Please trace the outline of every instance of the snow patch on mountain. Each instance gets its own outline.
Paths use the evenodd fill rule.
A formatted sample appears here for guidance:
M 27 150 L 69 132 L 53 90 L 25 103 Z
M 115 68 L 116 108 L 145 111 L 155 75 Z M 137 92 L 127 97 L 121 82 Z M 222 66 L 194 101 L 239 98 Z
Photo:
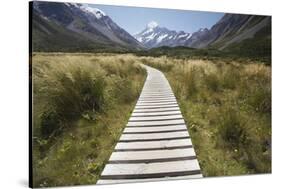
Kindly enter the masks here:
M 178 38 L 182 38 L 186 37 L 190 35 L 189 33 L 185 33 L 187 34 L 182 34 L 178 36 Z
M 71 6 L 78 8 L 80 8 L 82 6 L 75 3 L 63 3 L 69 7 L 73 7 Z
M 144 35 L 145 35 L 152 32 L 153 30 L 154 29 L 150 28 L 143 33 L 141 34 Z
M 143 42 L 143 38 L 141 37 L 136 37 L 137 40 L 142 43 Z
M 145 38 L 149 40 L 145 40 L 147 41 L 151 41 L 150 40 L 154 39 L 154 37 L 158 34 L 154 33 L 151 33 L 150 35 Z
M 84 12 L 92 14 L 98 19 L 103 18 L 101 17 L 107 16 L 103 11 L 97 8 L 92 7 L 86 4 L 69 3 L 63 3 L 67 6 L 71 8 L 72 7 L 74 7 L 79 9 L 83 11 Z
M 84 10 L 84 11 L 95 15 L 96 18 L 99 19 L 107 15 L 102 11 L 100 9 L 91 7 L 85 4 L 85 5 L 82 6 L 81 9 Z
M 192 33 L 190 34 L 189 35 L 186 39 L 186 40 L 190 39 L 193 35 Z
M 166 34 L 159 36 L 157 39 L 157 43 L 159 43 L 165 38 L 169 35 L 167 34 Z

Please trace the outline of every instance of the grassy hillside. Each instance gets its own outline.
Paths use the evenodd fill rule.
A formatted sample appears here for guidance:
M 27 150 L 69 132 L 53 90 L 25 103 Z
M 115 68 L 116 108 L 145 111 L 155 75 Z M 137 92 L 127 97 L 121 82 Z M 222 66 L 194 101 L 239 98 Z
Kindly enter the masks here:
M 204 176 L 214 176 L 235 175 L 259 173 L 271 173 L 271 67 L 265 65 L 252 62 L 250 63 L 246 62 L 240 63 L 233 61 L 218 60 L 214 61 L 198 59 L 177 59 L 162 57 L 157 58 L 143 57 L 142 60 L 143 63 L 162 70 L 166 75 L 177 98 L 182 112 L 185 119 L 188 123 L 188 127 L 197 156 Z
M 72 54 L 56 53 L 33 53 L 32 58 L 33 102 L 33 143 L 34 149 L 33 153 L 34 187 L 88 184 L 94 184 L 98 178 L 115 145 L 119 138 L 122 131 L 125 126 L 139 94 L 142 88 L 145 76 L 145 72 L 137 63 L 139 61 L 130 55 L 80 54 L 76 53 Z

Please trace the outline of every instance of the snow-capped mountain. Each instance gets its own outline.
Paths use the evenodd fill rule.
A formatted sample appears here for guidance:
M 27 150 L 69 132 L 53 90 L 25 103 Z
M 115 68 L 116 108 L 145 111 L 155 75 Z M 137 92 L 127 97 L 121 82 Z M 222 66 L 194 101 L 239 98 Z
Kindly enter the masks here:
M 186 45 L 187 41 L 192 38 L 193 34 L 187 33 L 183 31 L 178 32 L 171 30 L 168 29 L 164 27 L 160 27 L 155 21 L 151 21 L 153 22 L 148 23 L 145 29 L 139 33 L 135 34 L 134 37 L 140 42 L 146 46 L 146 47 L 151 48 L 163 46 L 182 46 Z
M 35 38 L 33 45 L 34 48 L 40 50 L 45 50 L 48 46 L 54 51 L 69 49 L 78 50 L 88 50 L 100 48 L 101 49 L 142 49 L 145 47 L 126 31 L 120 27 L 107 15 L 103 11 L 86 4 L 65 3 L 47 2 L 41 2 L 35 1 L 33 4 L 33 16 L 32 20 L 33 28 L 33 38 Z
M 149 23 L 145 29 L 141 32 L 133 36 L 139 41 L 144 44 L 147 48 L 151 48 L 163 46 L 168 46 L 172 47 L 177 46 L 185 46 L 195 48 L 204 48 L 208 47 L 217 48 L 221 50 L 226 48 L 231 45 L 240 43 L 246 39 L 252 39 L 256 37 L 265 39 L 270 38 L 271 34 L 271 18 L 264 16 L 249 15 L 235 14 L 225 14 L 220 20 L 209 29 L 205 28 L 202 28 L 195 32 L 190 34 L 182 31 L 178 32 L 170 30 L 164 27 L 159 27 L 157 23 L 153 22 Z

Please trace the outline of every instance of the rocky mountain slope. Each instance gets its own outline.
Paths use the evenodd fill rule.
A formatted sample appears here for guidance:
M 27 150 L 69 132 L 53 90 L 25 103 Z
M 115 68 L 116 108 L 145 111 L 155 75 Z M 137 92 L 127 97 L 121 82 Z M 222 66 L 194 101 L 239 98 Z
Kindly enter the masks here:
M 255 34 L 263 33 L 261 37 L 267 38 L 271 36 L 271 17 L 263 16 L 250 15 L 234 14 L 225 14 L 210 30 L 210 31 L 193 43 L 192 47 L 200 48 L 205 47 L 210 47 L 217 48 L 221 50 L 225 49 L 229 47 L 234 44 L 238 44 L 247 39 L 253 39 L 258 36 Z
M 31 3 L 32 15 L 31 21 L 32 25 L 32 41 L 33 51 L 95 51 L 116 50 L 121 50 L 132 49 L 137 50 L 142 49 L 145 47 L 127 32 L 116 24 L 113 20 L 102 11 L 84 4 L 45 2 L 35 2 Z

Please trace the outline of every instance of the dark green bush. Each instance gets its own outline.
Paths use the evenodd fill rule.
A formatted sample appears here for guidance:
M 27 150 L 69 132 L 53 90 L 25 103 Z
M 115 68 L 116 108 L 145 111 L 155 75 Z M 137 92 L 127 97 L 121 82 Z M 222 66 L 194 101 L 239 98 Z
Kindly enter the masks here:
M 52 110 L 48 110 L 43 113 L 41 117 L 41 133 L 44 138 L 47 138 L 57 131 L 60 127 L 71 126 L 71 122 L 76 120 L 82 116 L 89 119 L 95 119 L 95 112 L 101 112 L 103 109 L 105 88 L 106 84 L 102 76 L 93 77 L 90 72 L 84 70 L 78 69 L 68 73 L 59 73 L 56 85 L 50 94 L 50 104 L 47 104 L 52 107 Z M 63 125 L 59 123 L 64 123 Z
M 248 95 L 249 95 L 247 102 L 255 109 L 255 111 L 263 113 L 271 113 L 271 89 L 265 86 L 260 86 L 262 85 L 258 86 L 257 86 L 254 88 L 252 90 Z
M 210 90 L 214 92 L 218 92 L 220 89 L 220 81 L 217 74 L 215 73 L 208 73 L 210 74 L 206 74 L 205 77 L 205 81 L 206 87 Z
M 197 71 L 196 71 L 195 67 L 191 67 L 191 69 L 186 73 L 185 73 L 184 77 L 184 81 L 186 88 L 186 99 L 188 99 L 194 96 L 198 93 L 198 89 L 196 81 L 196 75 Z
M 43 138 L 48 139 L 50 135 L 52 135 L 58 128 L 59 130 L 60 124 L 60 118 L 58 114 L 53 110 L 48 110 L 44 112 L 43 113 L 41 116 L 41 134 Z
M 271 82 L 270 77 L 263 73 L 256 73 L 242 79 L 241 79 L 238 92 L 239 98 L 243 99 L 247 105 L 256 111 L 256 112 L 270 114 L 271 112 Z
M 219 140 L 219 145 L 223 146 L 224 147 L 237 148 L 241 145 L 246 145 L 246 136 L 247 134 L 243 124 L 240 119 L 241 119 L 237 110 L 230 108 L 226 108 L 226 109 L 221 111 L 219 115 L 219 124 L 217 132 L 221 140 Z
M 271 146 L 268 146 L 267 144 L 266 148 L 262 142 L 263 141 L 251 141 L 251 143 L 243 149 L 243 151 L 244 155 L 242 156 L 245 164 L 249 169 L 254 170 L 254 172 L 259 173 L 271 172 Z
M 232 66 L 227 66 L 224 70 L 222 74 L 222 80 L 221 78 L 222 86 L 223 88 L 228 89 L 235 89 L 238 84 L 239 86 L 240 77 L 241 77 L 238 69 Z
M 114 85 L 114 87 L 113 92 L 116 99 L 120 99 L 122 103 L 128 103 L 135 99 L 137 94 L 137 91 L 134 91 L 133 87 L 132 82 L 130 79 L 124 78 L 116 78 Z

